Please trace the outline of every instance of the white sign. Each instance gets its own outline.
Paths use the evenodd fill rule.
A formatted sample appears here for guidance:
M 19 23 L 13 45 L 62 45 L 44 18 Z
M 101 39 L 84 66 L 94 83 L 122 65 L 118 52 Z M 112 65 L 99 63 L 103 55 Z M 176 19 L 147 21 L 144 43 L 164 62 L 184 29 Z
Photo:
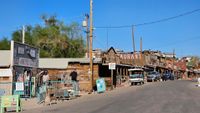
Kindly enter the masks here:
M 24 83 L 22 82 L 16 82 L 16 91 L 23 91 L 24 89 Z
M 24 48 L 22 47 L 18 47 L 18 54 L 24 54 Z
M 12 76 L 12 70 L 10 69 L 0 69 L 0 77 L 7 77 Z
M 109 63 L 109 69 L 111 70 L 115 70 L 116 68 L 116 63 Z
M 31 57 L 35 58 L 36 57 L 35 53 L 36 54 L 35 50 L 31 49 L 30 52 Z
M 19 59 L 18 63 L 17 60 L 15 63 L 21 66 L 26 66 L 30 67 L 35 66 L 36 67 L 37 66 L 36 62 L 33 61 L 33 60 L 26 58 L 19 58 Z

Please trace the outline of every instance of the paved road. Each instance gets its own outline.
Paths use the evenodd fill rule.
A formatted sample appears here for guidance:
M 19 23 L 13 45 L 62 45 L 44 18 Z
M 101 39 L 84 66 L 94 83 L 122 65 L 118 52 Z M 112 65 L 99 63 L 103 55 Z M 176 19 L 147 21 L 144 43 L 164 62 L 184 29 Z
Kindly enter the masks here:
M 23 111 L 29 113 L 61 113 L 200 113 L 200 88 L 196 87 L 194 82 L 188 81 L 169 81 L 165 82 L 162 82 L 146 84 L 142 86 L 135 86 L 131 87 L 121 88 L 102 94 L 87 95 L 78 99 L 64 102 L 61 104 L 50 106 L 43 108 L 33 109 L 35 110 Z

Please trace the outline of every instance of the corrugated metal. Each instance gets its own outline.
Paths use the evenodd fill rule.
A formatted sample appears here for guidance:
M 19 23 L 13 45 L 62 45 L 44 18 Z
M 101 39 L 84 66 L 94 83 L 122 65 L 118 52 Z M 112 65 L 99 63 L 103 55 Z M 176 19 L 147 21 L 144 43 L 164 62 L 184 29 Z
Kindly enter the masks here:
M 68 61 L 67 60 L 63 58 L 64 59 L 56 58 L 40 58 L 39 61 L 39 68 L 54 68 L 58 69 L 56 68 L 61 69 L 65 69 L 68 65 Z
M 10 57 L 10 50 L 0 50 L 0 67 L 7 67 L 11 64 Z
M 59 69 L 66 69 L 68 67 L 68 63 L 71 62 L 87 63 L 91 62 L 90 61 L 89 58 L 40 58 L 39 61 L 39 68 L 44 68 Z M 101 58 L 95 58 L 93 62 L 94 63 L 101 63 Z

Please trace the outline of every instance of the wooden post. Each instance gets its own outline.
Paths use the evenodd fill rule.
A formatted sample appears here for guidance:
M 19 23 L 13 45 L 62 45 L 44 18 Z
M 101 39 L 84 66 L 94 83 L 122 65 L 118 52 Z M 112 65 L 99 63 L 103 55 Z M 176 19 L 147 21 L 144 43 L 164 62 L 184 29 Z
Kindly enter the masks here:
M 132 35 L 133 47 L 133 52 L 134 58 L 133 62 L 134 64 L 132 65 L 135 65 L 136 61 L 135 56 L 135 51 L 136 53 L 135 47 L 134 34 L 134 26 L 132 24 Z
M 90 0 L 90 36 L 89 34 L 90 38 L 90 47 L 89 45 L 90 51 L 90 64 L 91 78 L 91 91 L 93 91 L 93 58 L 92 53 L 93 47 L 92 43 L 93 45 L 93 11 L 92 13 L 93 9 L 93 0 Z
M 113 69 L 111 69 L 111 89 L 113 89 Z

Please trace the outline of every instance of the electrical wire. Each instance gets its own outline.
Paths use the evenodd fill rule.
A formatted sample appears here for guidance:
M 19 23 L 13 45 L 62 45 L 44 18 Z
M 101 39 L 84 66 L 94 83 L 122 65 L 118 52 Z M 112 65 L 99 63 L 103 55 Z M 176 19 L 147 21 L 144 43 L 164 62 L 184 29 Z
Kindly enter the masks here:
M 200 7 L 199 9 L 197 9 L 183 13 L 178 15 L 166 18 L 165 18 L 158 20 L 147 22 L 135 24 L 129 25 L 114 26 L 98 26 L 94 28 L 97 28 L 101 29 L 110 28 L 129 28 L 133 26 L 136 27 L 148 25 L 159 23 L 171 20 L 185 16 L 192 14 L 196 12 L 199 12 L 200 11 Z

